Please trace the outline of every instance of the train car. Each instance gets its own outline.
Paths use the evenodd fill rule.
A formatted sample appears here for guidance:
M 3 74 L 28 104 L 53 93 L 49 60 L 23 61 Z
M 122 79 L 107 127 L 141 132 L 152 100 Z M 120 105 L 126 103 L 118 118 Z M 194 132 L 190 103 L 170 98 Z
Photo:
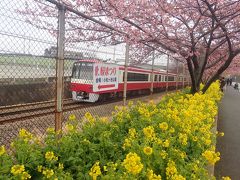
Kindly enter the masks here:
M 119 97 L 123 96 L 124 84 L 124 66 L 113 64 L 104 63 L 98 60 L 80 60 L 74 63 L 72 71 L 71 84 L 72 97 L 74 101 L 97 102 L 95 101 L 104 100 L 114 97 Z M 142 94 L 150 92 L 151 82 L 151 76 L 152 70 L 145 69 L 137 67 L 130 66 L 128 67 L 127 84 L 127 93 L 133 95 L 138 94 Z M 176 86 L 177 76 L 180 80 L 184 77 L 180 77 L 175 74 L 169 72 L 168 77 L 165 71 L 154 71 L 154 81 L 153 85 L 154 91 L 160 91 L 165 89 L 168 81 L 168 88 L 175 88 Z M 180 86 L 183 84 L 179 80 L 178 85 Z

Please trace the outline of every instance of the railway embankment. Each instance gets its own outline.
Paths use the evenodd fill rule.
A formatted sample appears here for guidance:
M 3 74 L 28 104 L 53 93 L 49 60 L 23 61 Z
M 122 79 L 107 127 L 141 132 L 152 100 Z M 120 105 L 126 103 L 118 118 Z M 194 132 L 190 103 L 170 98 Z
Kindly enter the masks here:
M 0 106 L 7 106 L 12 105 L 29 103 L 45 101 L 53 100 L 55 97 L 55 92 L 56 84 L 54 81 L 48 82 L 49 81 L 39 82 L 34 82 L 34 81 L 31 83 L 9 84 L 3 84 L 1 85 L 0 98 Z M 71 82 L 65 82 L 64 85 L 64 98 L 71 98 L 70 83 Z

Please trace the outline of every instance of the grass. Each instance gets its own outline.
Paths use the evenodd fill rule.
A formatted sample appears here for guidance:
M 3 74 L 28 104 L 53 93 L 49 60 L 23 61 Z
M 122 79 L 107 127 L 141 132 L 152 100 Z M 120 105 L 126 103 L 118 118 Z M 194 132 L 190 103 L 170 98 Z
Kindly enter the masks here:
M 45 57 L 41 56 L 20 55 L 0 55 L 0 64 L 13 65 L 24 65 L 33 66 L 37 66 L 45 68 L 54 69 L 56 68 L 56 59 L 54 58 Z M 65 60 L 65 61 L 64 65 L 65 69 L 70 69 L 75 61 L 76 60 Z

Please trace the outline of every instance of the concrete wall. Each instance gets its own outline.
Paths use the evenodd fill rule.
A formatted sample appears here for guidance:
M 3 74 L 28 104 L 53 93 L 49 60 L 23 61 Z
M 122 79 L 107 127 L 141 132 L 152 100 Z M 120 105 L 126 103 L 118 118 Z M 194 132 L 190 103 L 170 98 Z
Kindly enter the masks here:
M 45 101 L 52 100 L 55 98 L 55 82 L 40 82 L 42 83 L 26 84 L 9 84 L 1 85 L 0 88 L 0 106 L 12 105 L 17 104 L 28 103 Z M 65 82 L 64 89 L 64 98 L 71 98 L 71 93 L 69 89 L 70 85 L 70 82 Z

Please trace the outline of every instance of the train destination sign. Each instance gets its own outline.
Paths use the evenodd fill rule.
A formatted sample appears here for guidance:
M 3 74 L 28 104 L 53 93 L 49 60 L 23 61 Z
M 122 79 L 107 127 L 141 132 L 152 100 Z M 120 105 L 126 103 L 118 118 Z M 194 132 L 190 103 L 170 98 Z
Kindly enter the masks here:
M 100 63 L 95 63 L 93 67 L 93 92 L 96 92 L 110 90 L 118 89 L 118 79 L 119 69 L 117 65 L 108 64 Z

